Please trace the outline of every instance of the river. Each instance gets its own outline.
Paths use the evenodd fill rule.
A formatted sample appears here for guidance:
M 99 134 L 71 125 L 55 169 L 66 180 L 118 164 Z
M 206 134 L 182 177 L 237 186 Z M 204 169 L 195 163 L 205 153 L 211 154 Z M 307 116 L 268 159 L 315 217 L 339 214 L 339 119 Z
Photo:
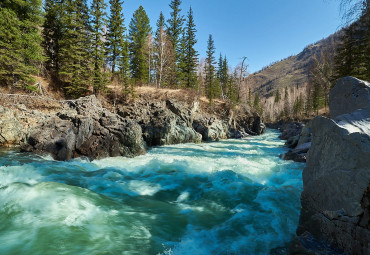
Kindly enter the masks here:
M 264 135 L 242 139 L 199 144 L 185 144 L 153 148 L 145 155 L 133 158 L 118 157 L 92 161 L 77 159 L 67 162 L 58 162 L 51 158 L 5 150 L 0 151 L 0 254 L 167 254 L 201 255 L 220 254 L 268 254 L 271 249 L 285 246 L 292 240 L 298 223 L 300 207 L 300 196 L 302 189 L 302 170 L 305 164 L 282 160 L 277 157 L 286 150 L 276 131 L 268 130 Z

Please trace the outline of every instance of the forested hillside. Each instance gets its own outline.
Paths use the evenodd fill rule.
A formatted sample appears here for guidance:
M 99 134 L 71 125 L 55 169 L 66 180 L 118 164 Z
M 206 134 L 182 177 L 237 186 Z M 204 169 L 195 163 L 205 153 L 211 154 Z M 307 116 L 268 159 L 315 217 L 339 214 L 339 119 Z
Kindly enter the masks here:
M 329 89 L 339 77 L 350 75 L 366 80 L 370 80 L 370 69 L 369 0 L 358 0 L 360 15 L 353 23 L 327 38 L 306 47 L 301 53 L 273 64 L 247 77 L 246 66 L 243 62 L 235 68 L 231 67 L 225 54 L 216 55 L 216 43 L 209 34 L 207 52 L 201 53 L 196 50 L 197 32 L 194 12 L 191 8 L 186 12 L 181 9 L 181 0 L 172 0 L 168 3 L 171 10 L 169 18 L 160 13 L 155 27 L 151 27 L 149 18 L 144 8 L 140 6 L 129 19 L 125 15 L 125 3 L 121 0 L 67 0 L 63 1 L 55 0 L 2 0 L 0 4 L 0 88 L 16 93 L 25 93 L 42 94 L 43 84 L 39 80 L 46 81 L 60 95 L 67 98 L 75 98 L 92 94 L 127 100 L 136 98 L 136 87 L 141 86 L 150 86 L 156 88 L 188 89 L 196 92 L 198 96 L 206 96 L 211 104 L 217 99 L 222 99 L 233 105 L 241 103 L 248 104 L 270 121 L 285 118 L 302 118 L 316 113 L 327 106 Z
M 355 21 L 327 38 L 313 44 L 309 45 L 299 54 L 274 63 L 251 75 L 244 81 L 243 86 L 244 95 L 247 101 L 251 101 L 252 95 L 262 104 L 258 107 L 264 111 L 265 118 L 272 121 L 285 118 L 290 119 L 295 119 L 306 118 L 319 113 L 320 109 L 322 113 L 328 110 L 328 97 L 330 88 L 335 85 L 337 79 L 346 76 L 353 76 L 365 80 L 370 80 L 370 26 L 369 1 L 362 1 L 361 14 Z
M 144 85 L 159 88 L 178 88 L 194 90 L 200 95 L 207 96 L 211 104 L 215 98 L 221 98 L 233 104 L 237 103 L 239 96 L 240 75 L 235 73 L 229 65 L 226 56 L 221 55 L 218 66 L 216 66 L 215 45 L 211 35 L 209 36 L 207 56 L 204 61 L 199 61 L 199 52 L 194 48 L 197 41 L 197 31 L 192 8 L 185 13 L 181 8 L 181 0 L 172 0 L 169 4 L 171 10 L 170 17 L 165 17 L 161 12 L 155 27 L 151 27 L 147 13 L 141 5 L 130 20 L 125 17 L 124 1 L 118 0 L 110 0 L 108 5 L 105 0 L 68 0 L 64 1 L 52 0 L 23 0 L 17 1 L 5 0 L 0 2 L 0 87 L 13 91 L 40 93 L 42 86 L 34 81 L 35 76 L 42 76 L 58 91 L 68 98 L 75 98 L 91 94 L 109 95 L 113 94 L 125 99 L 136 98 L 135 87 Z

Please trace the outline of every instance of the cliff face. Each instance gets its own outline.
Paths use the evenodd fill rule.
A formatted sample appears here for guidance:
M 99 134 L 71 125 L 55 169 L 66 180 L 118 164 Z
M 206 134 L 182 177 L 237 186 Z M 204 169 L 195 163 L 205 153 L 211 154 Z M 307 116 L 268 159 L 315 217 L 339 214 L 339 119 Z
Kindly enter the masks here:
M 302 243 L 308 248 L 315 246 L 307 238 L 311 234 L 320 242 L 336 246 L 350 254 L 370 254 L 370 114 L 370 84 L 351 77 L 347 77 L 340 80 L 330 93 L 330 109 L 332 119 L 317 116 L 312 122 L 312 144 L 308 154 L 307 165 L 303 172 L 304 189 L 301 197 L 302 207 L 299 226 L 297 232 Z
M 29 98 L 24 97 L 25 100 L 16 100 L 18 104 L 7 104 L 4 99 L 0 108 L 0 146 L 20 145 L 22 151 L 33 152 L 48 152 L 57 160 L 68 160 L 75 157 L 85 156 L 92 159 L 114 156 L 136 156 L 144 153 L 147 147 L 191 142 L 196 143 L 203 141 L 215 141 L 228 138 L 239 138 L 249 135 L 257 135 L 263 133 L 265 128 L 259 116 L 246 108 L 230 109 L 222 109 L 222 113 L 210 112 L 199 106 L 199 102 L 195 101 L 191 103 L 174 99 L 158 100 L 139 99 L 134 102 L 118 106 L 109 110 L 103 107 L 100 101 L 94 95 L 76 100 L 64 101 L 51 100 L 51 103 L 39 105 L 32 110 L 29 105 L 41 104 L 37 98 L 35 102 L 28 102 Z M 25 104 L 19 104 L 20 101 Z

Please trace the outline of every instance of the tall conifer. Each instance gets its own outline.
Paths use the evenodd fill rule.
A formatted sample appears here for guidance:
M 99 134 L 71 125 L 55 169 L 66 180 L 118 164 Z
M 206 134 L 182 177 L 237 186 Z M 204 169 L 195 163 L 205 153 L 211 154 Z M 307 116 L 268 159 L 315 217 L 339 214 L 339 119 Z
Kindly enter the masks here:
M 60 66 L 59 71 L 60 78 L 65 85 L 66 94 L 72 97 L 79 97 L 86 94 L 91 84 L 91 44 L 91 31 L 89 21 L 88 9 L 85 0 L 65 0 L 65 13 L 62 18 L 63 27 L 62 32 L 62 36 L 59 44 L 60 48 L 59 61 Z
M 178 86 L 180 82 L 182 74 L 182 70 L 180 68 L 180 63 L 182 56 L 183 51 L 181 45 L 183 37 L 183 30 L 184 32 L 183 26 L 185 19 L 183 15 L 181 15 L 181 11 L 180 7 L 182 0 L 172 0 L 169 6 L 172 10 L 170 14 L 171 16 L 168 21 L 167 27 L 167 31 L 168 35 L 173 47 L 175 55 L 175 74 L 174 81 L 176 86 Z
M 209 99 L 211 105 L 212 105 L 215 98 L 216 92 L 216 87 L 215 66 L 214 66 L 216 63 L 214 55 L 215 51 L 214 41 L 211 34 L 209 36 L 207 50 L 206 55 L 207 53 L 205 68 L 205 84 L 206 94 Z
M 106 15 L 105 11 L 106 5 L 103 0 L 92 0 L 91 10 L 92 18 L 91 25 L 92 23 L 92 45 L 93 49 L 92 53 L 93 67 L 93 83 L 94 93 L 96 94 L 101 91 L 105 90 L 107 82 L 107 78 L 105 72 L 105 44 L 104 40 L 105 35 L 106 21 L 105 17 Z
M 184 83 L 185 87 L 190 88 L 197 88 L 197 75 L 198 53 L 194 47 L 197 42 L 196 35 L 197 29 L 196 31 L 194 20 L 192 8 L 190 7 L 188 14 L 186 27 L 184 32 L 184 36 L 182 58 L 182 70 Z
M 42 0 L 34 0 L 30 1 L 24 0 L 13 1 L 9 0 L 3 0 L 0 4 L 0 81 L 9 85 L 19 86 L 31 90 L 36 89 L 31 85 L 34 81 L 30 74 L 35 74 L 40 71 L 40 65 L 44 59 L 43 52 L 41 45 L 42 38 L 40 28 L 42 24 Z
M 122 11 L 122 7 L 123 1 L 119 0 L 110 0 L 110 15 L 108 19 L 108 29 L 106 38 L 107 40 L 107 52 L 108 62 L 111 67 L 112 73 L 116 73 L 117 69 L 118 62 L 122 63 L 121 58 L 128 58 L 127 45 L 125 36 L 126 32 L 126 28 L 124 24 L 124 15 Z
M 44 21 L 42 34 L 43 34 L 43 45 L 45 53 L 47 57 L 46 68 L 49 74 L 54 78 L 57 73 L 58 73 L 59 69 L 59 58 L 60 48 L 59 44 L 62 36 L 62 23 L 61 23 L 63 12 L 64 14 L 63 7 L 63 2 L 55 0 L 46 0 L 44 10 L 45 8 L 45 17 Z
M 148 17 L 143 7 L 141 5 L 134 13 L 129 26 L 129 37 L 130 45 L 129 43 L 130 57 L 130 66 L 132 77 L 135 81 L 141 84 L 148 83 L 148 63 L 146 59 L 145 52 L 145 44 L 148 36 L 151 31 L 150 22 Z

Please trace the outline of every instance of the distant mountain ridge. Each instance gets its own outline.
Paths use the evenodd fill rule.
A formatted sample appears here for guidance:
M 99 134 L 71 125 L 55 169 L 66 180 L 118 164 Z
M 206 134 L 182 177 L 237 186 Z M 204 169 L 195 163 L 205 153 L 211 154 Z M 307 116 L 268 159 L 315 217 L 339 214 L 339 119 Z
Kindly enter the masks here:
M 290 88 L 294 86 L 298 89 L 302 90 L 307 87 L 309 75 L 309 68 L 315 56 L 319 56 L 322 52 L 327 51 L 332 58 L 334 55 L 335 49 L 339 42 L 341 30 L 319 41 L 304 48 L 304 50 L 298 54 L 287 58 L 272 64 L 270 66 L 266 67 L 261 70 L 250 75 L 245 81 L 244 86 L 249 89 L 250 88 L 252 92 L 257 93 L 261 96 L 267 98 L 273 96 L 277 89 L 283 90 L 286 87 Z

